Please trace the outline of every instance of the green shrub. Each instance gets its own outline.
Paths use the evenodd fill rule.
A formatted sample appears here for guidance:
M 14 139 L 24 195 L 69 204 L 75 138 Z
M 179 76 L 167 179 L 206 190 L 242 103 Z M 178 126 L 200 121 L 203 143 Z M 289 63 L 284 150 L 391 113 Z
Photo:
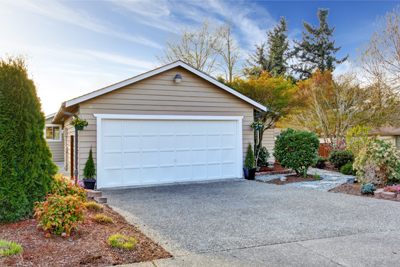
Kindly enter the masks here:
M 7 256 L 16 255 L 21 253 L 23 249 L 24 248 L 13 241 L 8 241 L 4 239 L 0 239 L 0 256 L 7 257 Z
M 54 176 L 53 177 L 53 181 L 51 189 L 50 194 L 56 194 L 60 196 L 76 195 L 80 197 L 82 201 L 86 201 L 87 197 L 86 195 L 86 191 L 81 187 L 79 185 L 75 185 L 73 181 L 69 179 L 62 174 L 58 174 Z
M 29 78 L 26 65 L 22 57 L 0 59 L 0 182 L 0 222 L 14 222 L 30 217 L 33 212 L 34 202 L 43 200 L 50 189 L 53 174 L 57 173 L 57 167 L 52 161 L 52 155 L 44 136 L 45 120 L 37 94 L 34 82 Z
M 364 184 L 370 183 L 373 184 L 397 184 L 400 180 L 400 151 L 390 142 L 386 142 L 375 137 L 370 139 L 369 139 L 364 148 L 359 153 L 353 165 L 353 169 L 357 170 L 358 181 Z
M 52 195 L 49 195 L 44 202 L 39 202 L 35 207 L 35 213 L 34 215 L 40 223 L 40 227 L 45 230 L 50 230 L 57 234 L 62 234 L 64 231 L 68 236 L 72 229 L 76 229 L 80 225 L 82 225 L 86 222 L 83 218 L 85 207 L 80 197 L 76 195 L 61 196 L 56 194 Z
M 94 179 L 96 169 L 95 168 L 94 159 L 93 161 L 92 152 L 92 148 L 90 148 L 88 160 L 87 161 L 84 168 L 84 177 L 87 179 Z
M 354 161 L 354 155 L 351 151 L 347 150 L 333 150 L 329 156 L 328 160 L 332 163 L 335 169 L 339 170 L 345 165 L 349 163 L 353 163 Z
M 285 131 L 281 132 L 281 134 L 277 137 L 274 155 L 281 165 L 284 167 L 290 168 L 298 174 L 306 175 L 308 168 L 316 164 L 317 160 L 317 154 L 320 143 L 318 137 L 314 133 L 302 131 L 297 131 L 289 128 Z
M 103 222 L 110 223 L 114 223 L 113 219 L 112 218 L 107 216 L 103 214 L 97 214 L 94 218 L 95 221 L 100 223 Z
M 340 170 L 341 173 L 345 175 L 356 175 L 356 171 L 354 170 L 353 169 L 353 163 L 347 163 L 347 164 L 343 166 Z
M 244 167 L 246 169 L 251 169 L 255 167 L 255 157 L 252 149 L 251 144 L 249 144 L 246 156 Z
M 115 234 L 117 235 L 110 236 L 109 239 L 109 244 L 114 247 L 118 248 L 122 248 L 127 250 L 131 250 L 133 249 L 135 244 L 136 244 L 136 239 L 132 238 L 129 238 L 120 234 Z
M 318 156 L 316 164 L 314 165 L 316 168 L 323 169 L 326 167 L 326 163 L 328 160 L 326 157 Z
M 103 205 L 99 204 L 95 202 L 87 202 L 83 204 L 85 205 L 84 206 L 88 209 L 90 210 L 103 211 L 104 209 Z
M 267 167 L 269 163 L 268 162 L 269 157 L 270 159 L 270 155 L 266 147 L 262 147 L 260 150 L 257 163 L 257 166 L 263 167 Z
M 375 185 L 369 184 L 364 184 L 366 185 L 362 185 L 361 188 L 361 193 L 364 194 L 373 194 L 376 189 L 374 186 Z

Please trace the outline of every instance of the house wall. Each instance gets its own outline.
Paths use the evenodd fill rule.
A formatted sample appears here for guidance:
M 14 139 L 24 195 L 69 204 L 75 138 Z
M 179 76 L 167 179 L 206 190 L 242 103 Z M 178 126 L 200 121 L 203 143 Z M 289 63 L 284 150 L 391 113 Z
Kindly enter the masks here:
M 246 154 L 248 144 L 254 142 L 253 129 L 249 126 L 253 120 L 253 113 L 254 107 L 248 103 L 181 67 L 177 67 L 114 91 L 80 103 L 80 117 L 87 120 L 90 125 L 83 130 L 79 132 L 79 156 L 80 160 L 79 169 L 80 180 L 82 178 L 84 165 L 88 157 L 89 151 L 92 146 L 93 150 L 93 156 L 96 164 L 97 155 L 96 132 L 96 119 L 92 114 L 124 114 L 147 115 L 182 115 L 217 116 L 244 116 L 243 121 L 243 161 Z M 274 139 L 272 128 L 265 133 L 263 143 L 272 155 L 274 144 Z M 181 74 L 183 78 L 182 83 L 175 83 L 174 78 L 176 74 Z
M 53 162 L 63 162 L 64 160 L 64 143 L 63 134 L 61 140 L 62 141 L 52 141 L 47 142 L 48 145 L 53 155 Z M 46 120 L 46 125 L 48 124 L 52 124 L 52 118 L 50 118 Z M 62 133 L 62 128 L 61 130 L 61 135 Z

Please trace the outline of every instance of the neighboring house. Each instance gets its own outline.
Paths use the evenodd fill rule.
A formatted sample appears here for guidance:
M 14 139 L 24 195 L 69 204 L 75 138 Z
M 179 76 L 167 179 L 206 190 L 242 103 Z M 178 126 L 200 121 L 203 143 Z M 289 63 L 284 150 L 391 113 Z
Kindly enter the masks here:
M 232 178 L 243 178 L 243 165 L 248 145 L 254 142 L 253 130 L 250 126 L 253 120 L 253 110 L 268 110 L 264 106 L 230 88 L 208 75 L 181 61 L 178 61 L 156 69 L 93 92 L 62 103 L 60 110 L 54 115 L 51 124 L 62 125 L 64 144 L 65 169 L 73 175 L 74 161 L 73 155 L 75 132 L 70 123 L 71 116 L 65 115 L 62 111 L 71 112 L 88 121 L 88 127 L 78 133 L 79 159 L 78 163 L 79 179 L 83 179 L 83 170 L 91 147 L 97 168 L 97 188 L 169 183 Z M 263 144 L 272 154 L 274 146 L 274 129 L 265 132 Z
M 51 151 L 53 155 L 53 161 L 58 163 L 59 162 L 64 162 L 64 141 L 62 132 L 63 125 L 61 124 L 56 124 L 52 123 L 52 121 L 56 113 L 46 116 L 46 123 L 44 132 L 45 138 L 47 141 Z
M 399 150 L 400 148 L 400 128 L 388 127 L 382 127 L 381 129 L 375 130 L 371 130 L 373 131 L 369 134 L 372 136 L 379 136 L 379 138 L 383 140 L 392 142 L 394 146 L 396 146 Z

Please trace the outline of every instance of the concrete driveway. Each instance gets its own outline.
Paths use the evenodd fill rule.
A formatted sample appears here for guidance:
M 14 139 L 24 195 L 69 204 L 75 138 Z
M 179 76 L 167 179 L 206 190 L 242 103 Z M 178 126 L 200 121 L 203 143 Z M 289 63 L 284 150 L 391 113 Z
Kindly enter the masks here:
M 156 266 L 260 266 L 264 265 L 277 266 L 398 266 L 400 261 L 400 203 L 382 200 L 316 191 L 311 189 L 301 189 L 243 180 L 233 180 L 217 182 L 184 184 L 178 185 L 103 191 L 103 195 L 107 197 L 110 205 L 157 242 L 161 244 L 175 256 L 175 260 L 156 261 Z

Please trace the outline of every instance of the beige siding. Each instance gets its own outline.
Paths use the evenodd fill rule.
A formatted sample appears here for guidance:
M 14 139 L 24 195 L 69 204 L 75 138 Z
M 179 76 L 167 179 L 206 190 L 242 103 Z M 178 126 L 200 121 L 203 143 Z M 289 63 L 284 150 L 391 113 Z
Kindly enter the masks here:
M 75 136 L 75 130 L 73 126 L 69 124 L 70 116 L 66 117 L 65 116 L 64 125 L 64 140 L 65 144 L 64 149 L 64 160 L 65 168 L 67 172 L 71 173 L 71 153 L 74 153 L 74 151 L 71 151 L 71 136 Z M 79 163 L 79 158 L 78 161 Z
M 264 134 L 262 143 L 264 147 L 266 147 L 270 155 L 270 157 L 268 161 L 271 163 L 275 163 L 275 159 L 273 155 L 275 145 L 274 130 L 275 129 L 268 129 Z
M 96 162 L 97 155 L 96 136 L 96 120 L 93 114 L 124 114 L 147 115 L 192 115 L 215 116 L 244 116 L 243 121 L 243 160 L 245 156 L 247 147 L 249 143 L 253 144 L 253 132 L 250 125 L 253 120 L 253 106 L 233 95 L 214 85 L 181 67 L 178 67 L 154 76 L 84 102 L 80 103 L 80 117 L 87 120 L 90 125 L 83 130 L 79 132 L 79 156 L 80 160 L 79 169 L 80 180 L 82 178 L 84 165 L 86 162 L 90 148 L 93 147 L 93 156 Z M 264 144 L 271 153 L 273 146 L 273 131 L 271 130 L 265 135 Z M 182 75 L 183 79 L 181 83 L 175 83 L 173 80 L 177 73 Z
M 64 139 L 62 135 L 61 141 L 56 141 L 52 142 L 52 141 L 47 142 L 48 145 L 53 155 L 53 162 L 63 162 L 64 160 Z M 52 124 L 52 118 L 46 120 L 46 125 L 48 124 Z M 62 126 L 61 129 L 62 131 Z

